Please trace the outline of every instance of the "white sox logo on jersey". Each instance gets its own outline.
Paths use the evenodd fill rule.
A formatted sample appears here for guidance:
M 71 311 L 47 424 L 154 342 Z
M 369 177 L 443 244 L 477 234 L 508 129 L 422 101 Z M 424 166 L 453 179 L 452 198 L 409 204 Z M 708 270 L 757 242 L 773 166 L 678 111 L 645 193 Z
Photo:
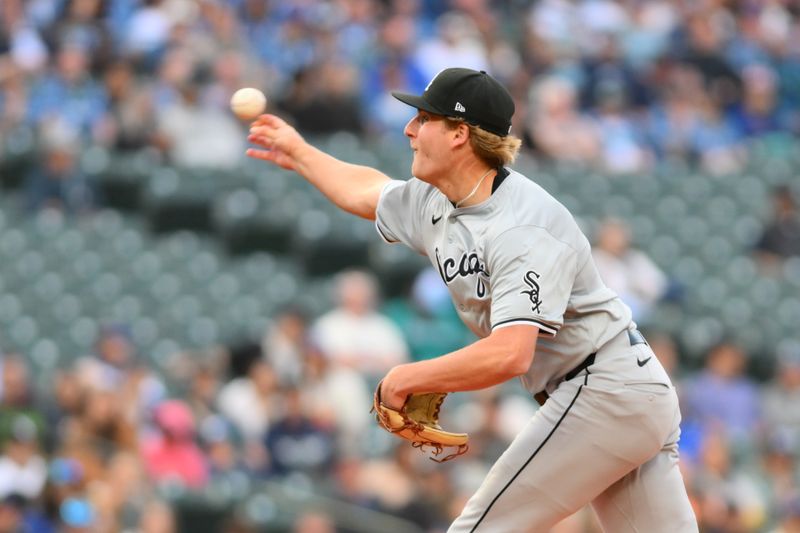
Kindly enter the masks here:
M 458 277 L 467 277 L 474 274 L 478 274 L 476 288 L 476 293 L 479 298 L 483 298 L 486 294 L 486 286 L 482 277 L 488 279 L 489 274 L 485 269 L 485 264 L 481 263 L 477 253 L 473 252 L 462 254 L 461 258 L 457 261 L 452 258 L 446 258 L 442 263 L 439 253 L 439 249 L 436 247 L 435 252 L 440 275 L 447 285 Z
M 532 311 L 536 313 L 540 313 L 540 306 L 542 302 L 539 297 L 540 287 L 536 280 L 541 277 L 537 272 L 530 270 L 524 275 L 523 279 L 524 283 L 531 289 L 521 291 L 520 294 L 525 294 L 529 297 L 532 307 Z

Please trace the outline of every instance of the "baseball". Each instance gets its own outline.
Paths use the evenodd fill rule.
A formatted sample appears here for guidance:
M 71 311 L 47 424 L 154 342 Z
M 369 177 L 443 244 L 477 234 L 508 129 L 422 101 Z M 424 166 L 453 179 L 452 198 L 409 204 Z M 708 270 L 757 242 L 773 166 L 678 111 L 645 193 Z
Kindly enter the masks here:
M 230 102 L 231 109 L 241 120 L 251 120 L 263 113 L 266 107 L 267 100 L 263 92 L 258 89 L 249 87 L 237 90 L 232 96 Z

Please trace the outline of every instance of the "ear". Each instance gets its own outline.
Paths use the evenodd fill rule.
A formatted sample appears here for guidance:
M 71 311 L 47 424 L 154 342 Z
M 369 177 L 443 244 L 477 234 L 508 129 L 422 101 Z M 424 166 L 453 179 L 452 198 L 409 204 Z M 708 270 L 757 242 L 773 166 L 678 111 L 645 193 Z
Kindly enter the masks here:
M 470 135 L 470 130 L 467 124 L 462 122 L 456 128 L 452 130 L 452 144 L 454 148 L 459 147 L 463 145 L 468 144 Z

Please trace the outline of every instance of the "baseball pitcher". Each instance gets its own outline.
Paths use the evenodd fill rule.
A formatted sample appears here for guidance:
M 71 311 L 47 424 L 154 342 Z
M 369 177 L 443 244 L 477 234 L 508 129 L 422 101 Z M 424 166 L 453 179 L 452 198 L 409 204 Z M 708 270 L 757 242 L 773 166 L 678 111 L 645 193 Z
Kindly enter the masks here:
M 404 129 L 414 154 L 410 181 L 395 181 L 375 169 L 342 162 L 306 143 L 296 130 L 274 115 L 262 115 L 253 123 L 248 140 L 260 147 L 247 150 L 248 155 L 297 172 L 320 190 L 334 204 L 351 213 L 375 221 L 379 235 L 389 243 L 403 243 L 429 258 L 448 288 L 461 319 L 481 338 L 471 345 L 430 360 L 396 366 L 383 378 L 375 404 L 402 414 L 409 398 L 422 393 L 465 391 L 487 388 L 519 375 L 525 388 L 543 405 L 498 460 L 450 528 L 450 533 L 544 531 L 590 502 L 607 532 L 678 533 L 699 531 L 678 466 L 679 411 L 676 393 L 667 375 L 631 319 L 630 309 L 601 281 L 590 254 L 590 245 L 567 209 L 535 183 L 510 168 L 521 142 L 510 133 L 514 104 L 507 90 L 487 73 L 453 67 L 437 74 L 421 96 L 393 93 L 396 98 L 418 110 Z M 405 433 L 415 422 L 401 422 Z

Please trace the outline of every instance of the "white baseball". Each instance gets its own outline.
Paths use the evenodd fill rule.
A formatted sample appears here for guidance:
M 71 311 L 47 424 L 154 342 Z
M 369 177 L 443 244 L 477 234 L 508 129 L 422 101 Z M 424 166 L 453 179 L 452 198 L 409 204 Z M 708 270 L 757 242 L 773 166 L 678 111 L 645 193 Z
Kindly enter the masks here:
M 249 87 L 237 90 L 232 96 L 230 102 L 231 109 L 241 120 L 251 120 L 263 113 L 266 107 L 267 100 L 263 92 L 258 89 Z

